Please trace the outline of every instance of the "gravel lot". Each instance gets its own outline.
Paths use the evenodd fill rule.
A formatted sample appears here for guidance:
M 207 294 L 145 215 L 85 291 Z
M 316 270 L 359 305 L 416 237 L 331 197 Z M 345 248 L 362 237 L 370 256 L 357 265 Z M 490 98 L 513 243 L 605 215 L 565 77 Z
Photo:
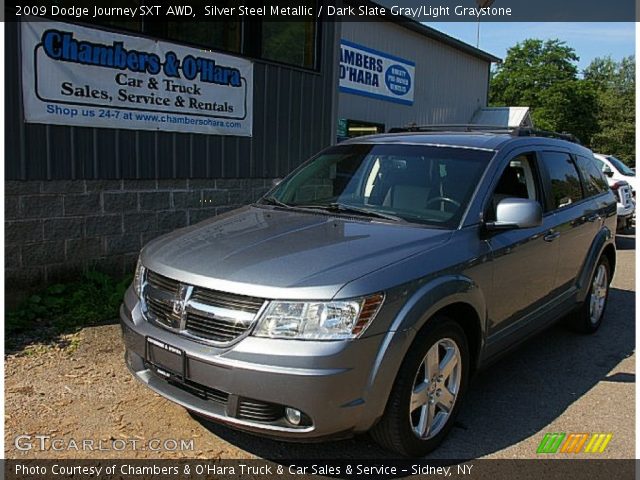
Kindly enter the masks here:
M 323 444 L 293 444 L 267 440 L 194 419 L 184 410 L 139 385 L 125 369 L 118 325 L 88 328 L 64 338 L 56 345 L 32 345 L 21 353 L 8 356 L 5 362 L 5 453 L 7 458 L 272 458 L 384 458 L 388 456 L 366 436 Z M 614 433 L 606 452 L 600 458 L 635 458 L 635 235 L 618 236 L 618 264 L 605 321 L 599 332 L 592 336 L 579 336 L 557 326 L 538 336 L 476 378 L 456 427 L 433 458 L 535 458 L 537 446 L 546 432 L 591 432 Z M 57 438 L 56 449 L 41 449 L 37 441 L 29 452 L 15 449 L 16 435 L 45 435 L 47 445 Z M 93 450 L 74 449 L 72 440 L 79 442 L 91 439 Z M 184 450 L 179 447 L 180 439 L 185 441 Z

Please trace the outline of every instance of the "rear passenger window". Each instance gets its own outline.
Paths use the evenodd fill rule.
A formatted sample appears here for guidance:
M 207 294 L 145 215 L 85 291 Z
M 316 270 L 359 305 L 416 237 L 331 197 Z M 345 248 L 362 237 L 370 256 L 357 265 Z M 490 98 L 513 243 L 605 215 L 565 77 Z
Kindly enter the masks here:
M 570 205 L 582 199 L 582 189 L 578 173 L 574 163 L 569 154 L 558 152 L 551 152 L 545 151 L 542 156 L 542 160 L 548 175 L 551 185 L 551 201 L 550 210 L 562 208 Z
M 597 164 L 595 158 L 590 158 L 579 155 L 576 158 L 578 167 L 582 175 L 586 196 L 595 196 L 608 190 L 608 184 L 601 170 Z

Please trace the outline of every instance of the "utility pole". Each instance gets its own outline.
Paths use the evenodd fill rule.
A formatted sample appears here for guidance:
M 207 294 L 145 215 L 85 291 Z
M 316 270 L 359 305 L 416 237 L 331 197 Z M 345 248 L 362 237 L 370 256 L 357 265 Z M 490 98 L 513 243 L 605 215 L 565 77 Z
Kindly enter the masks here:
M 494 2 L 496 0 L 476 0 L 476 5 L 477 3 L 478 8 L 487 8 L 491 6 Z M 479 48 L 480 38 L 480 21 L 478 16 L 477 27 L 476 44 L 476 48 Z

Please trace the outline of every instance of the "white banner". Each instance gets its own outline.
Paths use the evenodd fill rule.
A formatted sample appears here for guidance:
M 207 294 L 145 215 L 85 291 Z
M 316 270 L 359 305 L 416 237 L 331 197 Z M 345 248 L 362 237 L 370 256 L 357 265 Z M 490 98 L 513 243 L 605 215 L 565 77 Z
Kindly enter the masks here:
M 341 43 L 339 77 L 339 87 L 340 91 L 407 105 L 412 105 L 414 100 L 415 71 L 415 63 L 411 61 L 369 48 L 343 39 Z
M 25 121 L 35 123 L 146 130 L 154 130 L 247 136 L 252 135 L 253 63 L 244 59 L 160 41 L 56 22 L 23 22 L 22 27 L 22 72 Z

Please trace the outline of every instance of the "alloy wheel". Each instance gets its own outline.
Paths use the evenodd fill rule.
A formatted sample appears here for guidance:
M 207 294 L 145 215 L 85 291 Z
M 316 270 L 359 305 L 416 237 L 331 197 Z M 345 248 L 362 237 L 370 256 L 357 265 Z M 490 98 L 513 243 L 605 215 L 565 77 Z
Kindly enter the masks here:
M 600 264 L 597 269 L 593 279 L 590 298 L 590 307 L 589 311 L 590 317 L 591 324 L 597 324 L 602 316 L 604 309 L 607 295 L 608 283 L 608 275 L 606 265 Z
M 452 412 L 456 402 L 462 378 L 460 349 L 454 340 L 450 338 L 443 338 L 438 341 L 428 350 L 417 371 L 413 385 L 410 401 L 409 412 L 412 430 L 417 437 L 423 440 L 432 438 L 439 433 L 446 424 Z

